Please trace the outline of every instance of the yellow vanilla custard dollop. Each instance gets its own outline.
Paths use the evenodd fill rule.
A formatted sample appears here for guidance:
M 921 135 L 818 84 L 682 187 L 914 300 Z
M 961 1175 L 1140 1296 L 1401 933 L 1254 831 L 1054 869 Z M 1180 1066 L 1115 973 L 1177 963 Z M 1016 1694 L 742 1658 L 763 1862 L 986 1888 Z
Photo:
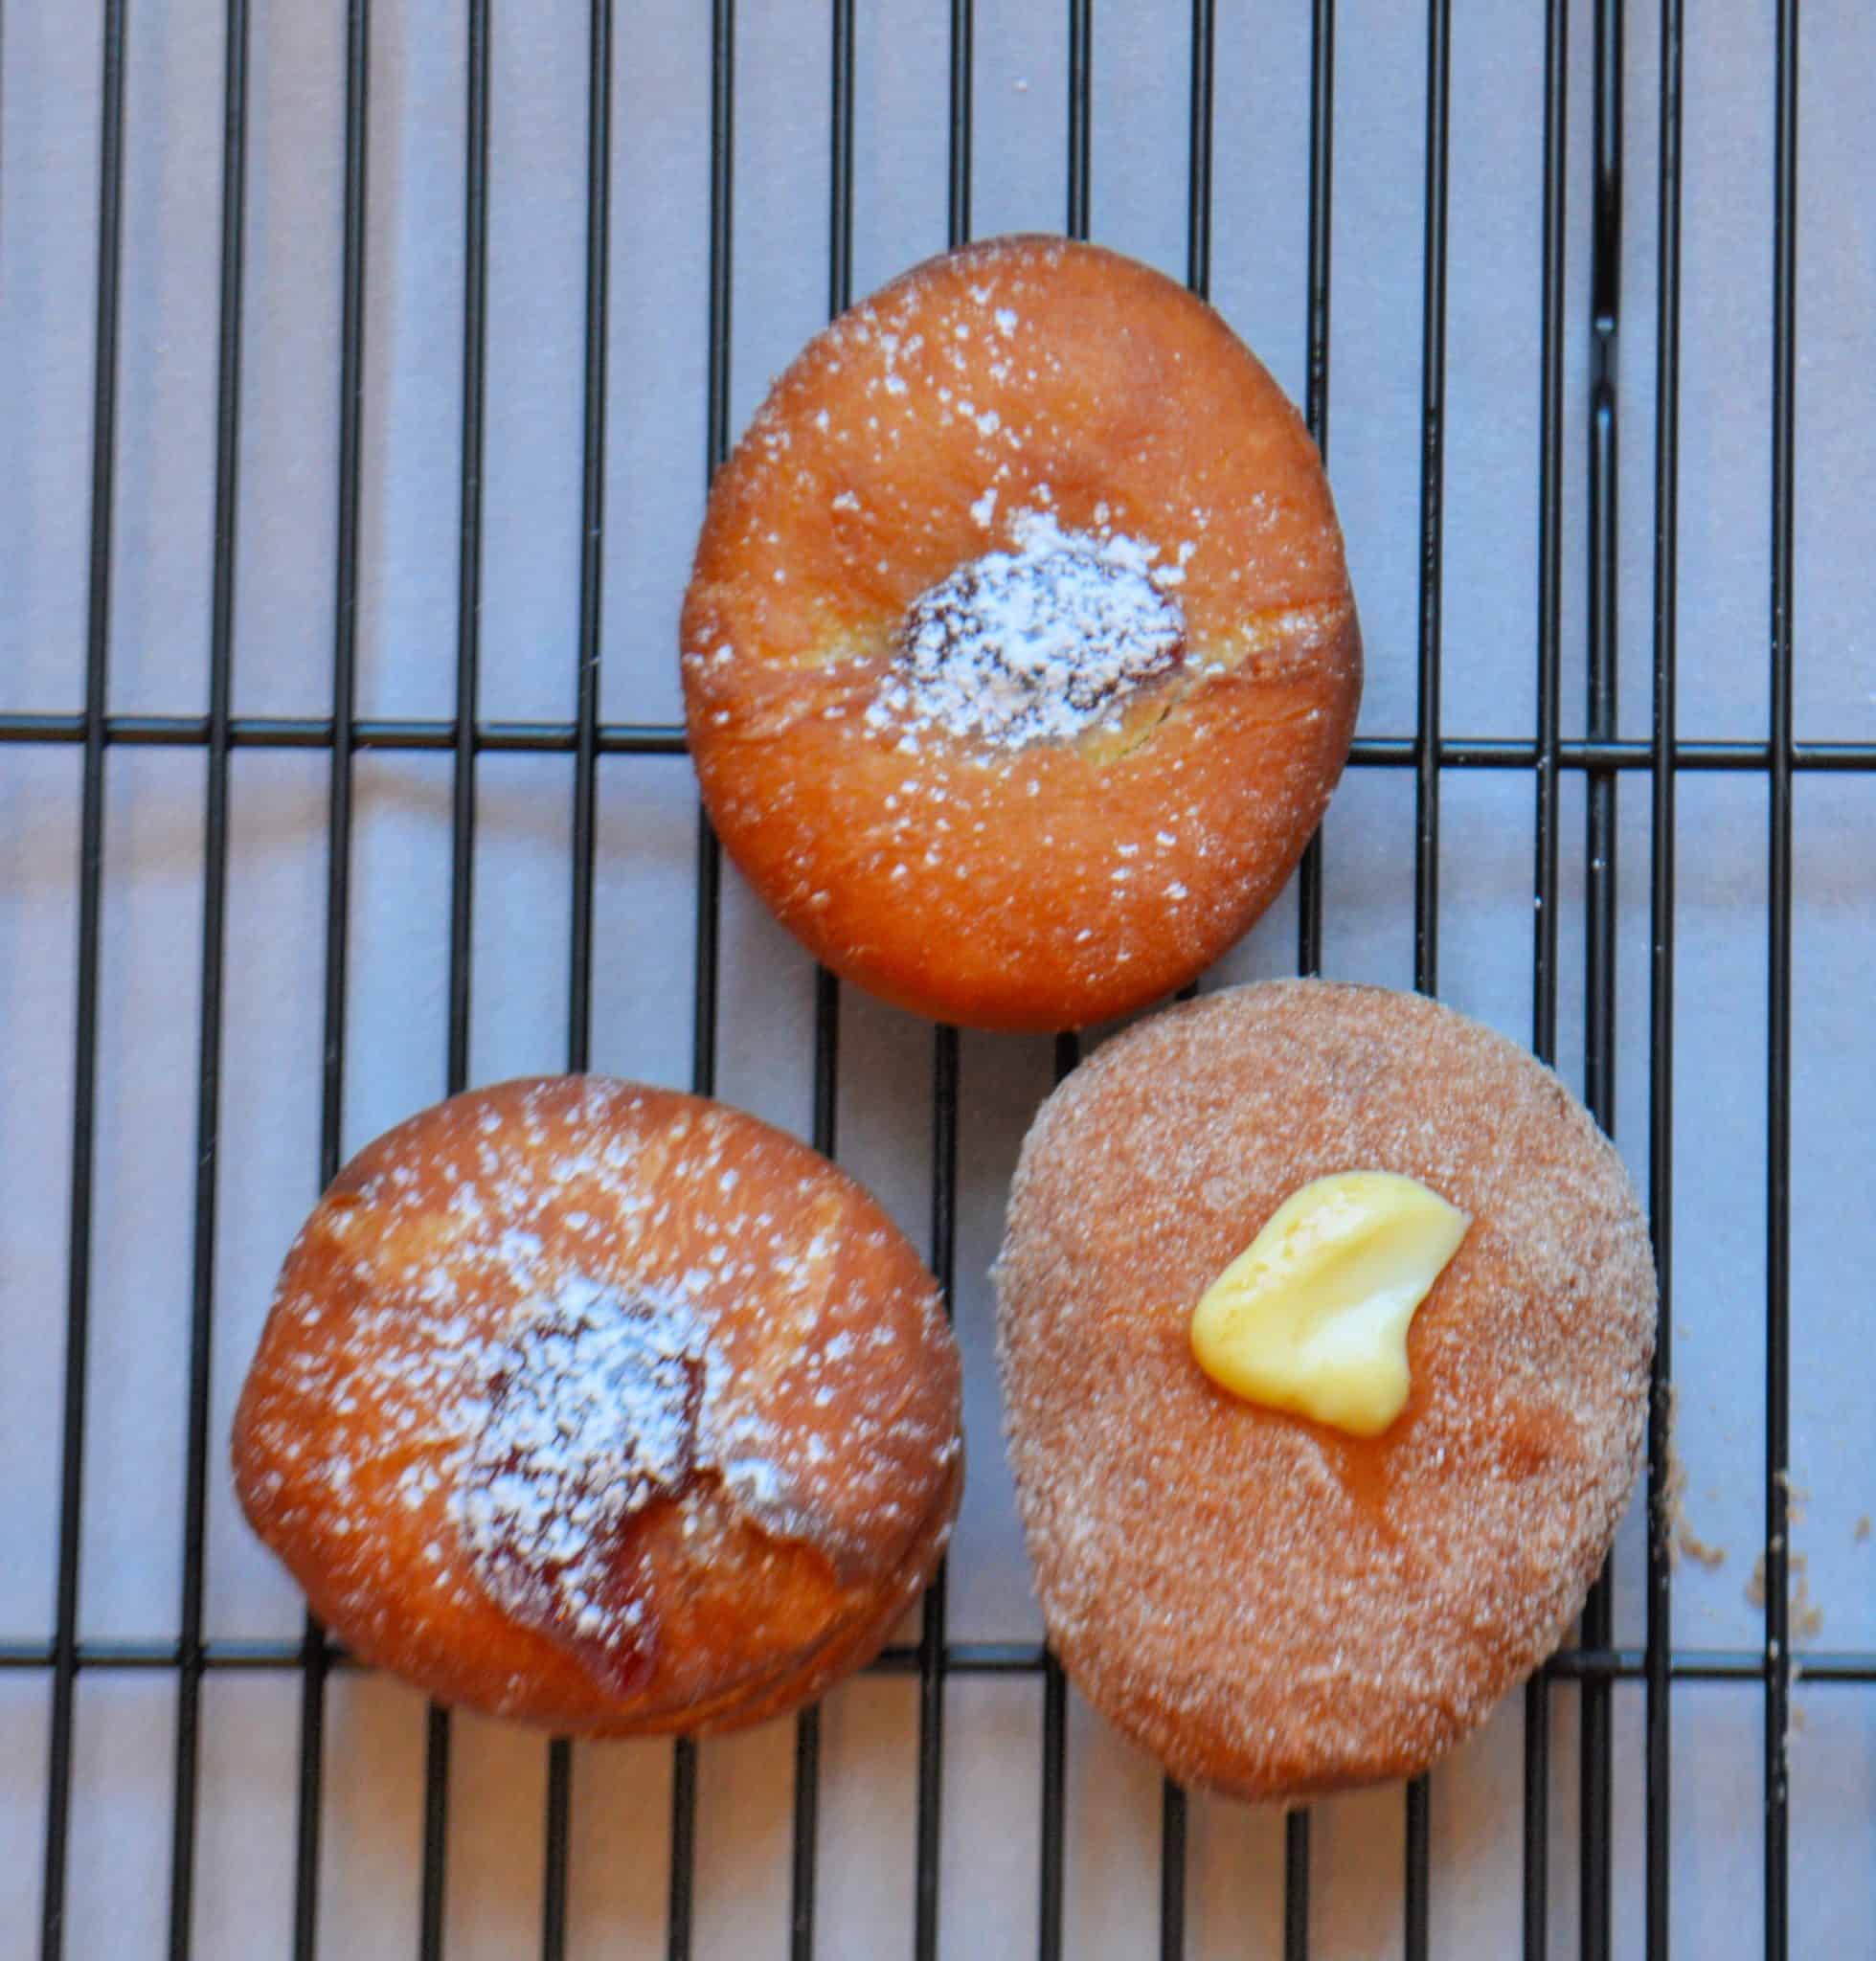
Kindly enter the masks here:
M 1399 1416 L 1410 1396 L 1407 1335 L 1413 1317 L 1465 1236 L 1471 1218 L 1413 1178 L 1382 1171 L 1349 1171 L 1315 1180 L 1289 1196 L 1252 1241 L 1208 1287 L 1191 1315 L 1190 1339 L 1195 1360 L 1217 1384 L 1241 1397 L 1364 1437 L 1379 1435 Z

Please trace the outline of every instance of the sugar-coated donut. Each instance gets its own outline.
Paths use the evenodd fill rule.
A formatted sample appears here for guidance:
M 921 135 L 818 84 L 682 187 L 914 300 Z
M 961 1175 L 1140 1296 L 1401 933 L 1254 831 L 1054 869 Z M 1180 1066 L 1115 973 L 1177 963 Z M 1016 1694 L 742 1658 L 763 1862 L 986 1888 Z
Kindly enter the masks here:
M 1656 1307 L 1654 1270 L 1642 1216 L 1616 1151 L 1555 1075 L 1512 1043 L 1425 998 L 1314 980 L 1220 991 L 1133 1027 L 1074 1071 L 1045 1104 L 1022 1151 L 998 1273 L 1000 1355 L 1016 1488 L 1049 1634 L 1073 1679 L 1108 1717 L 1185 1780 L 1247 1797 L 1282 1799 L 1421 1771 L 1557 1645 L 1606 1553 L 1639 1468 Z M 1381 1435 L 1364 1440 L 1241 1400 L 1214 1384 L 1192 1359 L 1187 1324 L 1197 1298 L 1292 1191 L 1351 1167 L 1405 1173 L 1473 1215 L 1468 1232 L 1411 1323 L 1408 1408 Z
M 689 736 L 706 804 L 726 847 L 773 912 L 829 967 L 891 1001 L 938 1019 L 993 1028 L 1040 1030 L 1083 1025 L 1130 1010 L 1184 984 L 1241 935 L 1275 896 L 1301 853 L 1346 759 L 1361 687 L 1360 639 L 1334 510 L 1317 452 L 1293 406 L 1214 311 L 1160 273 L 1100 248 L 1041 237 L 989 239 L 915 267 L 818 334 L 777 383 L 713 485 L 680 626 Z
M 938 1563 L 962 1489 L 960 1364 L 933 1277 L 877 1204 L 854 1182 L 802 1144 L 740 1111 L 667 1091 L 589 1076 L 517 1081 L 458 1096 L 400 1124 L 356 1156 L 326 1193 L 289 1252 L 235 1421 L 236 1485 L 250 1521 L 303 1586 L 314 1612 L 356 1651 L 446 1701 L 574 1733 L 698 1732 L 741 1725 L 803 1703 L 873 1655 Z

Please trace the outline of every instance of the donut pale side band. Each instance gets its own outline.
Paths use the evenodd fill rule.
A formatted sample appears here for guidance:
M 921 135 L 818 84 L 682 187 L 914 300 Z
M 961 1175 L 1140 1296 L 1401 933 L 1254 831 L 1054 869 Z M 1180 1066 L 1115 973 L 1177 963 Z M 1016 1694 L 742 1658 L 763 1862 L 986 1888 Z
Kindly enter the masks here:
M 1417 1772 L 1464 1736 L 1556 1646 L 1606 1555 L 1639 1466 L 1656 1308 L 1654 1267 L 1640 1208 L 1616 1151 L 1556 1076 L 1513 1043 L 1422 997 L 1316 980 L 1223 990 L 1143 1022 L 1100 1048 L 1045 1103 L 1021 1152 L 998 1274 L 1000 1356 L 1011 1465 L 1048 1632 L 1073 1679 L 1096 1706 L 1186 1782 L 1278 1801 Z M 1246 1401 L 1209 1380 L 1191 1355 L 1187 1320 L 1204 1290 L 1291 1194 L 1313 1180 L 1358 1167 L 1410 1176 L 1473 1217 L 1468 1231 L 1412 1319 L 1407 1409 L 1379 1436 L 1354 1436 Z
M 726 847 L 772 911 L 828 966 L 889 1000 L 937 1018 L 985 1027 L 1041 1030 L 1114 1017 L 1177 988 L 1230 946 L 1272 901 L 1300 855 L 1345 761 L 1360 694 L 1361 644 L 1335 514 L 1316 450 L 1291 403 L 1214 311 L 1163 275 L 1105 250 L 1051 237 L 1008 237 L 971 246 L 908 272 L 815 338 L 778 382 L 714 484 L 680 626 L 689 736 L 708 810 Z M 894 667 L 914 604 L 978 561 L 1011 552 L 1037 525 L 1080 545 L 1095 587 L 1132 552 L 1163 599 L 1149 659 L 1089 726 L 1037 739 L 959 733 L 899 714 Z M 1182 624 L 1179 655 L 1163 660 L 1168 616 Z
M 393 1669 L 441 1700 L 576 1734 L 694 1733 L 750 1724 L 807 1702 L 877 1652 L 939 1559 L 962 1488 L 960 1364 L 935 1282 L 904 1237 L 861 1186 L 802 1143 L 739 1111 L 675 1093 L 593 1076 L 521 1080 L 465 1093 L 403 1122 L 353 1158 L 320 1202 L 288 1254 L 234 1424 L 235 1482 L 248 1520 L 303 1586 L 313 1612 L 360 1657 Z

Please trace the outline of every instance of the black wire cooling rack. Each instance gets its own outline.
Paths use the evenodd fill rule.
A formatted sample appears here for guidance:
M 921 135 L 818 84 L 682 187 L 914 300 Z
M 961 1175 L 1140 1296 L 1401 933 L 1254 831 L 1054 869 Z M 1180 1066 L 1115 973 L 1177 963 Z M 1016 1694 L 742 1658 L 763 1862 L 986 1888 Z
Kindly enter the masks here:
M 1612 1683 L 1639 1680 L 1645 1695 L 1645 1952 L 1669 1953 L 1671 1687 L 1677 1680 L 1734 1683 L 1763 1702 L 1763 1951 L 1788 1953 L 1788 1813 L 1783 1751 L 1793 1677 L 1787 1601 L 1793 778 L 1802 771 L 1876 772 L 1876 743 L 1794 740 L 1792 662 L 1797 0 L 1776 6 L 1772 312 L 1770 736 L 1752 741 L 1684 741 L 1677 733 L 1675 671 L 1683 6 L 1661 5 L 1652 728 L 1645 740 L 1616 733 L 1616 355 L 1620 335 L 1621 0 L 1578 0 L 1593 37 L 1593 181 L 1567 185 L 1568 0 L 1545 7 L 1536 733 L 1494 740 L 1447 741 L 1440 729 L 1451 0 L 1430 0 L 1427 77 L 1417 720 L 1411 733 L 1356 742 L 1353 769 L 1411 772 L 1414 790 L 1414 984 L 1438 986 L 1440 790 L 1453 771 L 1512 772 L 1529 777 L 1533 810 L 1533 1046 L 1556 1054 L 1561 778 L 1585 778 L 1590 866 L 1587 896 L 1587 1101 L 1600 1116 L 1613 1107 L 1617 778 L 1645 786 L 1650 810 L 1649 1208 L 1655 1223 L 1662 1306 L 1648 1460 L 1647 1640 L 1615 1646 L 1607 1581 L 1592 1593 L 1577 1637 L 1526 1689 L 1523 1872 L 1524 1951 L 1547 1952 L 1550 1697 L 1557 1680 L 1581 1693 L 1580 1867 L 1577 1908 L 1582 1952 L 1611 1953 Z M 250 0 L 226 0 L 210 703 L 206 715 L 113 714 L 106 710 L 118 409 L 126 0 L 104 0 L 84 704 L 79 712 L 0 715 L 0 756 L 23 744 L 67 745 L 82 754 L 75 1071 L 56 1614 L 51 1638 L 0 1640 L 0 1666 L 50 1677 L 40 1953 L 56 1961 L 65 1950 L 76 1687 L 81 1670 L 167 1672 L 176 1686 L 168 1945 L 191 1952 L 205 1675 L 217 1669 L 296 1670 L 300 1682 L 297 1824 L 291 1938 L 297 1957 L 318 1952 L 317 1882 L 322 1850 L 323 1721 L 331 1670 L 350 1664 L 316 1624 L 297 1643 L 208 1638 L 203 1607 L 207 1493 L 219 1452 L 209 1431 L 232 755 L 237 749 L 313 749 L 329 757 L 321 1181 L 340 1165 L 355 759 L 362 751 L 444 751 L 452 761 L 447 1089 L 467 1082 L 473 847 L 479 756 L 526 751 L 573 756 L 571 961 L 565 1064 L 586 1067 L 592 993 L 597 760 L 619 753 L 680 757 L 676 725 L 602 721 L 599 713 L 614 42 L 625 7 L 593 0 L 585 233 L 585 362 L 576 712 L 571 722 L 487 722 L 478 713 L 489 185 L 490 0 L 469 0 L 456 712 L 443 720 L 364 719 L 356 711 L 370 0 L 350 0 L 347 15 L 335 633 L 329 714 L 241 717 L 232 710 Z M 192 1308 L 180 1636 L 154 1642 L 79 1638 L 79 1542 L 91 1281 L 106 750 L 136 744 L 201 750 L 207 755 Z M 1765 1077 L 1765 1638 L 1761 1650 L 1688 1650 L 1671 1646 L 1664 1416 L 1672 1372 L 1671 1090 L 1674 1041 L 1676 786 L 1685 771 L 1748 773 L 1768 787 Z M 1066 1682 L 1052 1657 L 1032 1645 L 948 1641 L 941 1573 L 924 1600 L 916 1645 L 893 1647 L 874 1665 L 917 1679 L 916 1873 L 905 1939 L 920 1961 L 938 1953 L 946 1681 L 987 1673 L 1038 1678 L 1043 1700 L 1038 1952 L 1064 1952 Z M 712 470 L 728 453 L 735 0 L 711 0 L 707 457 Z M 1329 443 L 1335 0 L 1313 0 L 1310 54 L 1306 420 L 1325 452 Z M 830 0 L 831 192 L 827 211 L 830 311 L 851 299 L 855 0 Z M 1191 0 L 1187 277 L 1196 292 L 1209 291 L 1216 0 Z M 1560 696 L 1566 471 L 1585 471 L 1589 516 L 1588 733 L 1565 739 Z M 959 1037 L 939 1027 L 932 1037 L 934 1263 L 948 1296 L 953 1274 L 960 1146 Z M 714 839 L 699 826 L 695 884 L 693 1084 L 709 1094 L 716 1083 L 720 865 Z M 1588 430 L 1566 424 L 1566 194 L 1589 197 L 1593 231 Z M 821 1734 L 817 1711 L 799 1718 L 795 1743 L 791 1952 L 814 1952 Z M 1086 237 L 1091 216 L 1093 0 L 1070 0 L 1065 230 Z M 973 5 L 950 0 L 948 233 L 954 244 L 972 236 Z M 418 1953 L 441 1953 L 451 1717 L 428 1715 Z M 673 1961 L 692 1953 L 697 1753 L 674 1746 L 667 1945 Z M 572 1774 L 569 1746 L 551 1745 L 544 1828 L 543 1957 L 566 1951 Z M 1429 1953 L 1429 1785 L 1403 1793 L 1404 1952 Z M 1160 1951 L 1185 1949 L 1187 1800 L 1169 1782 L 1163 1796 Z M 818 976 L 813 1049 L 813 1142 L 834 1148 L 839 1007 L 836 982 Z M 1311 1817 L 1298 1810 L 1284 1823 L 1283 1952 L 1310 1954 Z M 1315 845 L 1300 870 L 1299 968 L 1320 964 L 1321 861 Z M 1876 1654 L 1812 1653 L 1807 1680 L 1869 1685 Z M 1058 1043 L 1058 1070 L 1074 1066 L 1073 1037 Z

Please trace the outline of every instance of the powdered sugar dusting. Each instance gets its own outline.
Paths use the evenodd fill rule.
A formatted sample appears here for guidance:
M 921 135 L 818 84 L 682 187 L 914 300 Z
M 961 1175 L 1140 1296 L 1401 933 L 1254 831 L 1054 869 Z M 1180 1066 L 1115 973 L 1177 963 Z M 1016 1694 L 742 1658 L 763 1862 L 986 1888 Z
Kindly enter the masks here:
M 621 1601 L 615 1573 L 622 1527 L 655 1497 L 678 1495 L 694 1466 L 706 1333 L 696 1312 L 682 1299 L 651 1294 L 632 1296 L 575 1274 L 525 1317 L 493 1359 L 476 1432 L 451 1503 L 480 1584 L 517 1617 L 574 1641 L 622 1692 L 649 1655 L 637 1602 Z
M 867 715 L 873 728 L 935 729 L 1012 748 L 1042 740 L 1071 738 L 1097 723 L 1114 723 L 1133 691 L 1177 665 L 1185 644 L 1184 612 L 1165 588 L 1177 582 L 1178 565 L 1155 568 L 1159 548 L 1107 529 L 1098 533 L 1064 530 L 1051 511 L 1020 511 L 1009 527 L 1016 550 L 992 552 L 961 566 L 917 597 L 908 612 L 897 653 Z M 972 512 L 987 526 L 996 498 L 991 489 Z

